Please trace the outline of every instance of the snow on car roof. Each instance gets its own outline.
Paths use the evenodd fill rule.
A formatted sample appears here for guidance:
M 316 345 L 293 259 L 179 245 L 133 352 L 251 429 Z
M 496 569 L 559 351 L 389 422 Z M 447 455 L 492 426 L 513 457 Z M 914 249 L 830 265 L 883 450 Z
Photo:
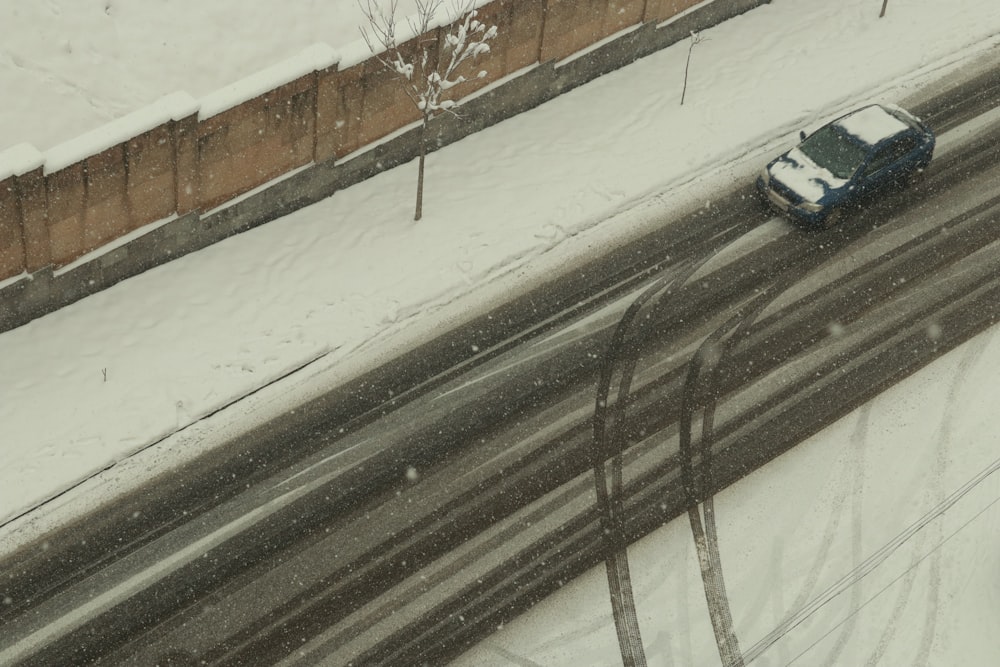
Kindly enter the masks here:
M 907 125 L 880 106 L 874 105 L 859 110 L 839 120 L 835 124 L 867 144 L 874 145 L 884 139 L 895 135 L 907 129 Z

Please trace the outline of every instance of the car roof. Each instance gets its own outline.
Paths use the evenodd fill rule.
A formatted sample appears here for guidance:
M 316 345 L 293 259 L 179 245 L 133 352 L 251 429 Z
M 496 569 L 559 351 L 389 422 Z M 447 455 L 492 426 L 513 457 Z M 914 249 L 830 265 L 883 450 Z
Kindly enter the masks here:
M 850 113 L 835 121 L 833 125 L 865 144 L 875 146 L 884 140 L 897 135 L 908 130 L 909 126 L 902 120 L 880 105 L 871 105 Z

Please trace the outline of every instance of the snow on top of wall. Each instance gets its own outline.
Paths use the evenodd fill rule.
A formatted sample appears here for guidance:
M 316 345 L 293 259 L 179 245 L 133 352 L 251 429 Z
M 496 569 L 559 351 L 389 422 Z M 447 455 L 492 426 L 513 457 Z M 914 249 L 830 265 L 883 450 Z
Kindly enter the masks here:
M 32 145 L 27 143 L 21 143 L 0 152 L 0 182 L 12 176 L 19 176 L 40 167 L 44 161 L 44 155 Z
M 186 92 L 175 92 L 160 99 L 152 104 L 52 148 L 46 153 L 44 163 L 44 173 L 48 174 L 56 172 L 131 139 L 159 126 L 170 120 L 179 120 L 195 113 L 198 109 L 198 102 Z
M 200 101 L 185 92 L 177 92 L 166 96 L 150 105 L 49 149 L 44 155 L 28 144 L 22 144 L 0 152 L 0 180 L 13 175 L 19 175 L 43 165 L 45 174 L 54 173 L 133 138 L 170 120 L 178 120 L 197 112 L 200 120 L 210 118 L 310 73 L 336 65 L 342 70 L 372 57 L 372 53 L 364 39 L 358 39 L 339 50 L 320 42 L 303 49 L 298 55 L 275 64 L 205 96 Z M 478 8 L 493 0 L 472 0 L 460 6 L 442 6 L 430 24 L 431 29 L 448 25 L 462 16 L 468 7 Z M 398 21 L 398 35 L 401 43 L 415 36 L 413 28 L 416 24 L 412 16 Z
M 337 63 L 341 58 L 340 52 L 325 43 L 316 43 L 301 51 L 298 55 L 280 62 L 224 87 L 202 98 L 199 119 L 203 120 L 228 110 L 244 102 L 262 95 L 313 72 L 327 68 Z
M 341 71 L 357 65 L 371 57 L 382 53 L 386 50 L 373 37 L 371 48 L 364 37 L 360 38 L 342 47 L 339 67 Z M 461 18 L 470 9 L 478 9 L 494 0 L 466 0 L 465 2 L 443 3 L 437 7 L 437 11 L 429 23 L 429 30 L 449 25 Z M 398 18 L 395 23 L 396 44 L 402 44 L 419 35 L 417 29 L 418 20 L 417 15 L 413 14 L 403 18 Z M 361 30 L 373 36 L 373 32 L 367 23 L 361 26 Z
M 342 57 L 339 63 L 338 69 L 342 71 L 359 64 L 373 55 L 367 43 L 362 37 L 341 48 Z M 373 40 L 373 47 L 375 45 Z
M 907 129 L 907 125 L 878 105 L 872 105 L 853 113 L 836 123 L 842 127 L 850 134 L 873 146 L 883 139 L 893 136 Z

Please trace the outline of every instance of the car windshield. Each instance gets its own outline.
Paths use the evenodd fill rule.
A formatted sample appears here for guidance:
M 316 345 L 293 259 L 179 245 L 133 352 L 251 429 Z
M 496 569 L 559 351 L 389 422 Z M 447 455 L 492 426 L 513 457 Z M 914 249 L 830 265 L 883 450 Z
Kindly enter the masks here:
M 854 174 L 862 162 L 866 154 L 864 149 L 839 132 L 830 125 L 819 130 L 808 138 L 799 146 L 800 150 L 818 165 L 827 169 L 838 178 L 847 179 Z

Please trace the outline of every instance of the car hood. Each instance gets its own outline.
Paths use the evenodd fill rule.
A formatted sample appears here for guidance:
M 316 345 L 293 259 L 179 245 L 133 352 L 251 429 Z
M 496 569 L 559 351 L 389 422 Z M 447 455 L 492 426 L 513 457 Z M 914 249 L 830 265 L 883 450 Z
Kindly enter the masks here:
M 794 148 L 774 161 L 769 167 L 770 177 L 779 181 L 786 187 L 800 196 L 806 201 L 818 202 L 833 190 L 843 187 L 848 181 L 837 177 L 827 169 L 817 164 L 798 148 Z

